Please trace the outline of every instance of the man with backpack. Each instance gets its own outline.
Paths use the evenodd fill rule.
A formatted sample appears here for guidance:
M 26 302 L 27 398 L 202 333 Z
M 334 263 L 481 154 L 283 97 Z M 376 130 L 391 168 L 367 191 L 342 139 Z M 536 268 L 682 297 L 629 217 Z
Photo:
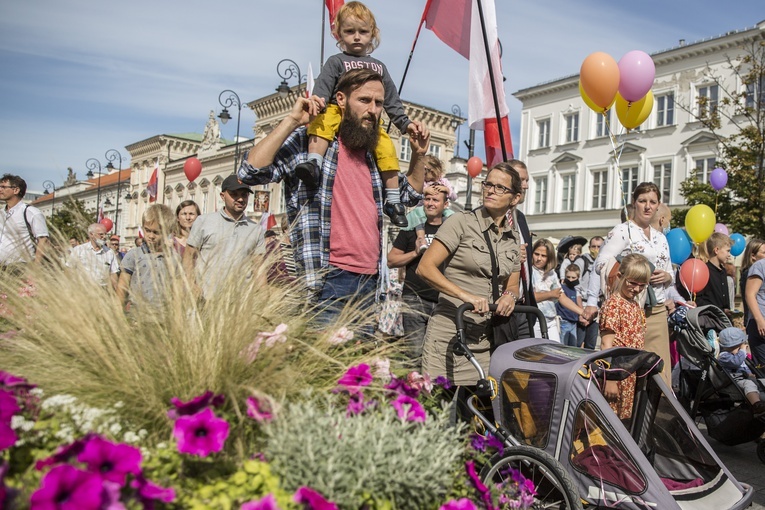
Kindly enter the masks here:
M 0 179 L 0 201 L 5 202 L 4 214 L 0 214 L 0 272 L 11 272 L 15 274 L 21 274 L 26 264 L 32 262 L 38 263 L 42 261 L 48 241 L 49 234 L 43 213 L 38 209 L 21 202 L 27 190 L 26 182 L 21 177 L 10 174 L 5 174 Z

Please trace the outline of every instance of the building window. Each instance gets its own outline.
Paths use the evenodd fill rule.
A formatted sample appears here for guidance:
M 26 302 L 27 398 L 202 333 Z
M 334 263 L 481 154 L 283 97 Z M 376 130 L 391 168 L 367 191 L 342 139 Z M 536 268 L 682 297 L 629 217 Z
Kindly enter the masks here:
M 719 94 L 719 87 L 716 83 L 712 85 L 706 85 L 698 87 L 697 92 L 697 98 L 699 101 L 699 116 L 706 115 L 708 111 L 710 114 L 715 112 L 718 104 Z
M 431 143 L 429 147 L 428 153 L 432 155 L 438 159 L 440 159 L 441 155 L 441 146 L 436 144 Z M 410 147 L 410 153 L 411 151 L 411 145 Z
M 759 76 L 759 83 L 748 83 L 746 86 L 746 90 L 745 107 L 757 110 L 765 107 L 765 76 Z
M 593 192 L 592 209 L 605 209 L 607 201 L 608 177 L 608 170 L 601 170 L 592 172 L 593 180 Z
M 611 122 L 611 115 L 612 109 L 610 109 L 604 114 L 596 113 L 595 137 L 601 137 L 608 136 L 610 128 Z
M 562 197 L 561 212 L 570 212 L 574 210 L 575 186 L 575 174 L 570 174 L 562 177 Z
M 657 164 L 653 165 L 654 173 L 654 184 L 656 184 L 659 189 L 661 194 L 660 198 L 663 203 L 668 204 L 670 199 L 671 191 L 671 182 L 672 162 L 665 162 Z
M 638 167 L 632 167 L 623 169 L 622 170 L 622 190 L 623 196 L 627 203 L 631 203 L 632 194 L 638 184 Z
M 535 193 L 535 197 L 534 208 L 535 213 L 545 213 L 547 204 L 546 205 L 547 191 L 547 177 L 534 178 Z
M 403 137 L 400 138 L 401 148 L 400 152 L 399 159 L 403 161 L 411 161 L 411 146 L 408 138 Z
M 656 97 L 657 113 L 657 120 L 656 125 L 657 127 L 674 125 L 674 93 L 670 92 Z
M 538 141 L 537 148 L 544 148 L 550 146 L 550 118 L 537 121 Z
M 695 176 L 699 183 L 708 183 L 709 179 L 709 175 L 715 167 L 716 162 L 716 158 L 704 158 L 700 159 L 694 159 L 695 167 Z
M 565 141 L 566 143 L 578 141 L 579 123 L 579 113 L 577 113 L 566 115 L 565 118 L 566 129 L 565 134 Z

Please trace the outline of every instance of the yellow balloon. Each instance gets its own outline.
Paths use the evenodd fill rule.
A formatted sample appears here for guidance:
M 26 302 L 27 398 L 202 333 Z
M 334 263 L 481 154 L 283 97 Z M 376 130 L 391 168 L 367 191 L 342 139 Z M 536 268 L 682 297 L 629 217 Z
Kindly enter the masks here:
M 579 84 L 579 89 L 580 95 L 587 106 L 591 109 L 597 113 L 603 113 L 610 109 L 613 106 L 615 99 L 605 108 L 603 108 L 595 104 L 587 95 L 584 89 L 580 79 Z
M 617 93 L 616 100 L 616 108 L 617 116 L 624 127 L 628 129 L 633 129 L 637 127 L 645 121 L 651 113 L 654 103 L 654 97 L 652 91 L 649 91 L 644 97 L 637 101 L 630 103 L 623 98 L 621 94 Z
M 685 218 L 685 224 L 686 230 L 691 239 L 696 243 L 701 243 L 707 240 L 714 231 L 716 220 L 714 211 L 708 205 L 699 204 L 692 207 L 688 212 Z

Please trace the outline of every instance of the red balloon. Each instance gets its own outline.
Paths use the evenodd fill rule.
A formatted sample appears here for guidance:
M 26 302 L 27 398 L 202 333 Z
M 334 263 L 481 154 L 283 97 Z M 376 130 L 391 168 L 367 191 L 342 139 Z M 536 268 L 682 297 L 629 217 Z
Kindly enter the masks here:
M 697 293 L 704 289 L 709 280 L 709 271 L 705 263 L 698 259 L 688 259 L 680 266 L 680 281 L 689 293 Z
M 190 157 L 185 161 L 184 166 L 184 172 L 188 180 L 192 182 L 197 178 L 198 178 L 202 171 L 202 166 L 200 160 L 195 157 Z
M 478 176 L 481 172 L 483 168 L 483 163 L 481 159 L 476 156 L 472 156 L 467 162 L 467 171 L 470 176 L 474 178 Z
M 107 232 L 111 231 L 113 227 L 113 223 L 111 219 L 104 217 L 99 222 L 100 224 L 104 226 Z

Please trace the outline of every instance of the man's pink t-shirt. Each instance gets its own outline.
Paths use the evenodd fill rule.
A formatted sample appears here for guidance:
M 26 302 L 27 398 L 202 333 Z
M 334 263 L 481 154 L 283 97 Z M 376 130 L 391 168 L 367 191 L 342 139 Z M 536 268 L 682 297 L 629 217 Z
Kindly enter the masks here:
M 332 190 L 331 218 L 330 223 L 330 248 L 329 263 L 337 268 L 360 274 L 377 274 L 380 254 L 380 244 L 378 224 L 378 211 L 373 192 L 372 178 L 364 150 L 349 150 L 340 142 L 338 155 L 337 170 Z

